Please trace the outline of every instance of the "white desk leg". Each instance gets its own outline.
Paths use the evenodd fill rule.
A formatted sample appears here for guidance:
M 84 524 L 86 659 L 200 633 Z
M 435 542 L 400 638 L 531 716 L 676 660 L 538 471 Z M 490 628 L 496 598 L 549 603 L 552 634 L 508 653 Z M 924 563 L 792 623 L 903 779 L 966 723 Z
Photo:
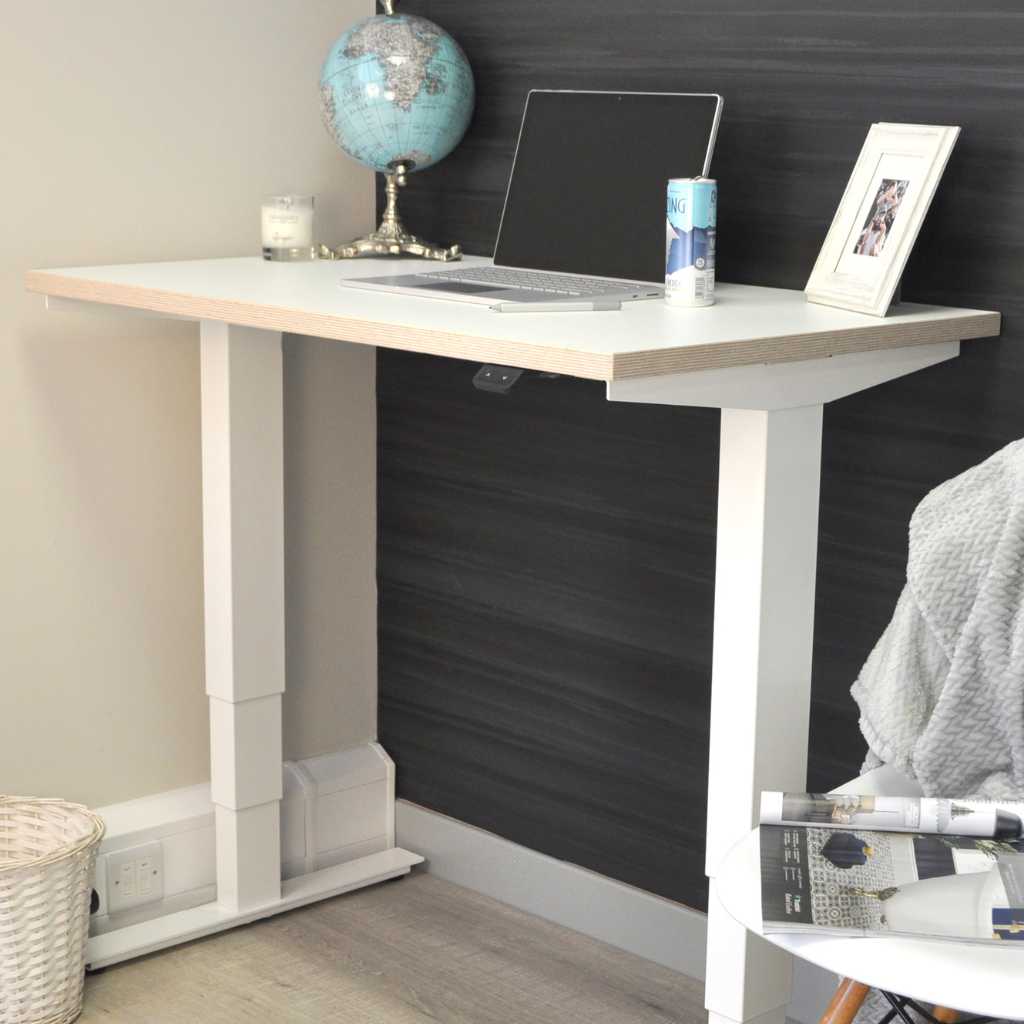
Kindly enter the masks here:
M 284 690 L 284 600 L 282 347 L 281 334 L 214 322 L 201 323 L 202 454 L 206 688 L 210 703 L 212 799 L 215 805 L 218 904 L 226 910 L 241 911 L 281 898 L 279 811 L 282 788 L 281 694 Z
M 706 1003 L 712 1024 L 754 1021 L 781 1024 L 790 997 L 791 958 L 730 919 L 717 900 L 714 877 L 723 855 L 755 824 L 761 788 L 804 790 L 806 778 L 820 474 L 822 409 L 821 405 L 767 412 L 723 409 L 721 427 L 706 869 L 712 885 L 709 905 Z

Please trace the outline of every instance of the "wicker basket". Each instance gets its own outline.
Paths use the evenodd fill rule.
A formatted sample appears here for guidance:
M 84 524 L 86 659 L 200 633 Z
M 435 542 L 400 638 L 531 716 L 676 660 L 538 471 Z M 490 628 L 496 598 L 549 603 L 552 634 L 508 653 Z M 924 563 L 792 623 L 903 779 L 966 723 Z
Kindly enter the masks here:
M 0 1024 L 66 1024 L 80 1015 L 84 977 L 85 953 L 96 851 L 105 829 L 101 818 L 83 806 L 58 800 L 0 796 Z

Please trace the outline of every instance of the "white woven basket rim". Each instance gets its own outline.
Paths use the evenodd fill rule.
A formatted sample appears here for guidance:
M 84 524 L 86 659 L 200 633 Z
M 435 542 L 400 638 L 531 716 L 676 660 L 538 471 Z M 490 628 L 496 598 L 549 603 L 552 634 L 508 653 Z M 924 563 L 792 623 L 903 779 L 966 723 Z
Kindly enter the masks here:
M 68 813 L 84 818 L 91 826 L 90 830 L 79 839 L 58 847 L 49 853 L 39 856 L 6 860 L 0 860 L 0 874 L 30 867 L 42 867 L 75 856 L 101 840 L 105 832 L 105 824 L 102 818 L 86 806 L 56 798 L 43 798 L 0 795 L 0 817 L 3 817 L 5 808 L 20 806 L 29 810 L 43 806 L 58 808 Z

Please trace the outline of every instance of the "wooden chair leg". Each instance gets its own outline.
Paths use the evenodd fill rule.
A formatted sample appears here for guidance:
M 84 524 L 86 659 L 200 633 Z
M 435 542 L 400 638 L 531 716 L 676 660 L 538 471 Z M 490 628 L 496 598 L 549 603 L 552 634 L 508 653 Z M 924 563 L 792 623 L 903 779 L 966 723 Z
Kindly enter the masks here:
M 958 1011 L 936 1006 L 931 1013 L 936 1019 L 944 1024 L 955 1024 L 959 1017 Z
M 845 977 L 840 983 L 829 1005 L 820 1019 L 819 1024 L 851 1024 L 864 1002 L 870 990 L 868 986 Z

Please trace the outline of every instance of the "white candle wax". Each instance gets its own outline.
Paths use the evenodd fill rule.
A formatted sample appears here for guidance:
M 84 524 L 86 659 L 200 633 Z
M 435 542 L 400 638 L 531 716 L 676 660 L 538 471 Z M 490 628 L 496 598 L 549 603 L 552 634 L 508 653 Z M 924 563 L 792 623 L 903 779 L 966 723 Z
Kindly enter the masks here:
M 307 248 L 313 246 L 313 208 L 304 206 L 286 206 L 275 204 L 266 204 L 261 207 L 262 245 L 266 248 Z

